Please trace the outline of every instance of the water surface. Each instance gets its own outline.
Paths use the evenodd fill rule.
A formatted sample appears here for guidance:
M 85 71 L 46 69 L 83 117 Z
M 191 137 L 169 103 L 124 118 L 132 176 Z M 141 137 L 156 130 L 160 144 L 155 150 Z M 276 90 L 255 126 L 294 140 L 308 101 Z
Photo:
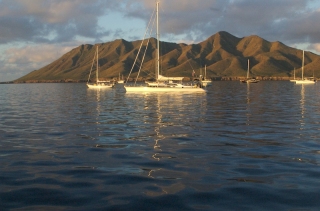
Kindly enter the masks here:
M 190 94 L 148 93 L 140 94 L 126 93 L 121 86 L 111 90 L 91 90 L 86 88 L 85 84 L 20 84 L 0 85 L 0 210 L 272 210 L 316 210 L 320 207 L 319 194 L 320 158 L 319 135 L 320 107 L 319 84 L 309 85 L 298 85 L 284 81 L 263 81 L 256 84 L 242 84 L 238 82 L 214 82 L 207 93 Z

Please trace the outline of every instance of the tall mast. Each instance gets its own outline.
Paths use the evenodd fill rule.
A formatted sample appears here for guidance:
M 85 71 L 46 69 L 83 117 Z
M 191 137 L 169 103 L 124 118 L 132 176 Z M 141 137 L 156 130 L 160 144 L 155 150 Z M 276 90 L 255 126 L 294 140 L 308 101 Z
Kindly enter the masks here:
M 247 80 L 249 77 L 249 67 L 250 69 L 249 64 L 249 58 L 248 61 L 248 65 L 247 76 Z
M 96 80 L 98 84 L 98 74 L 99 70 L 98 57 L 99 59 L 98 54 L 98 45 L 96 49 L 97 53 L 96 52 L 97 56 L 97 65 L 96 76 Z
M 206 64 L 205 66 L 205 80 L 206 78 Z
M 304 51 L 303 49 L 303 53 L 302 64 L 302 81 L 304 78 Z
M 158 80 L 160 67 L 160 52 L 159 47 L 160 43 L 159 38 L 159 3 L 157 0 L 156 5 L 157 21 L 156 19 L 157 24 L 156 22 L 157 28 L 156 36 L 157 38 L 157 62 L 156 75 L 155 73 L 156 77 L 156 80 Z

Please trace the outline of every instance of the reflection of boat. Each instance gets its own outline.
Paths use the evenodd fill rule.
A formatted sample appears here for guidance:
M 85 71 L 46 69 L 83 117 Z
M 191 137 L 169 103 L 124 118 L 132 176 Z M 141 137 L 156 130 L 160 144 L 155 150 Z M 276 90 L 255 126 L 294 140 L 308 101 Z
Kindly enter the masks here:
M 182 81 L 184 77 L 166 77 L 159 74 L 160 72 L 160 58 L 159 43 L 160 45 L 159 36 L 159 2 L 156 2 L 156 6 L 157 38 L 157 53 L 156 60 L 155 81 L 153 82 L 146 82 L 147 86 L 129 86 L 125 85 L 125 88 L 127 92 L 206 92 L 206 90 L 202 88 L 202 86 L 201 82 L 197 83 L 194 85 L 186 85 L 182 83 Z
M 303 51 L 302 66 L 302 75 L 301 80 L 297 80 L 295 81 L 297 85 L 298 84 L 311 84 L 315 83 L 315 81 L 313 77 L 308 78 L 304 78 L 304 49 Z
M 99 78 L 99 58 L 98 51 L 98 47 L 97 45 L 96 50 L 92 64 L 87 84 L 88 88 L 113 88 L 114 85 L 113 82 L 109 81 L 100 81 Z M 94 83 L 89 83 L 90 78 L 95 61 L 96 59 L 96 82 Z
M 294 70 L 294 79 L 292 80 L 289 81 L 291 82 L 295 82 L 296 81 L 295 74 L 295 67 Z
M 242 80 L 239 80 L 243 83 L 256 83 L 260 81 L 254 78 L 249 78 L 250 63 L 249 58 L 248 60 L 248 64 L 247 75 L 246 79 Z

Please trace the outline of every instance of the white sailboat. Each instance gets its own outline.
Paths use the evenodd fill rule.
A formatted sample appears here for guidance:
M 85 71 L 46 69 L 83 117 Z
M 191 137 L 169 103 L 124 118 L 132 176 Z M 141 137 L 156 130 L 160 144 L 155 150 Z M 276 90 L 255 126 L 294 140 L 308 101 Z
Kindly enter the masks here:
M 206 78 L 206 64 L 205 66 L 205 72 L 204 77 L 201 81 L 203 86 L 205 87 L 210 86 L 212 85 L 212 81 L 211 80 Z
M 93 60 L 90 72 L 87 83 L 87 87 L 90 88 L 113 88 L 114 86 L 113 82 L 109 81 L 103 81 L 99 80 L 99 64 L 98 60 L 99 56 L 98 51 L 98 47 L 97 45 L 95 55 Z M 96 82 L 94 83 L 89 83 L 90 79 L 90 78 L 94 64 L 94 63 L 96 59 Z
M 117 82 L 119 84 L 123 84 L 124 82 L 123 77 L 123 75 L 121 79 L 120 74 L 119 72 L 119 78 Z
M 291 82 L 295 82 L 296 81 L 295 74 L 295 67 L 294 70 L 294 79 L 292 80 L 289 81 Z
M 160 72 L 160 58 L 159 43 L 160 45 L 159 36 L 159 2 L 156 2 L 156 13 L 157 35 L 157 53 L 156 64 L 157 62 L 155 73 L 156 81 L 154 82 L 146 82 L 146 86 L 128 86 L 126 83 L 125 86 L 126 92 L 207 92 L 205 91 L 207 90 L 202 88 L 201 83 L 197 83 L 196 85 L 183 85 L 182 81 L 184 77 L 166 77 L 159 74 Z
M 304 49 L 303 51 L 302 66 L 302 75 L 301 80 L 296 80 L 295 83 L 298 84 L 313 84 L 315 83 L 314 79 L 304 78 Z
M 239 80 L 243 83 L 256 83 L 260 81 L 254 78 L 249 78 L 250 65 L 250 61 L 248 58 L 248 64 L 247 67 L 248 65 L 247 71 L 247 75 L 246 79 L 242 80 Z

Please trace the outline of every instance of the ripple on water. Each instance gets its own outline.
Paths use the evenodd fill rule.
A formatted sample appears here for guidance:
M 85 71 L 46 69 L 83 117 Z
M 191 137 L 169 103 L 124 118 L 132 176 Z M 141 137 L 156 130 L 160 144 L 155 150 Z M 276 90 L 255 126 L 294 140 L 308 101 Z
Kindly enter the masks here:
M 320 205 L 318 198 L 319 176 L 319 119 L 320 111 L 318 103 L 320 98 L 318 83 L 313 86 L 297 86 L 288 82 L 262 82 L 249 86 L 235 82 L 214 82 L 207 94 L 128 94 L 117 88 L 110 90 L 89 90 L 82 84 L 25 84 L 0 86 L 0 155 L 1 159 L 0 172 L 0 207 L 5 210 L 262 210 L 317 210 Z

